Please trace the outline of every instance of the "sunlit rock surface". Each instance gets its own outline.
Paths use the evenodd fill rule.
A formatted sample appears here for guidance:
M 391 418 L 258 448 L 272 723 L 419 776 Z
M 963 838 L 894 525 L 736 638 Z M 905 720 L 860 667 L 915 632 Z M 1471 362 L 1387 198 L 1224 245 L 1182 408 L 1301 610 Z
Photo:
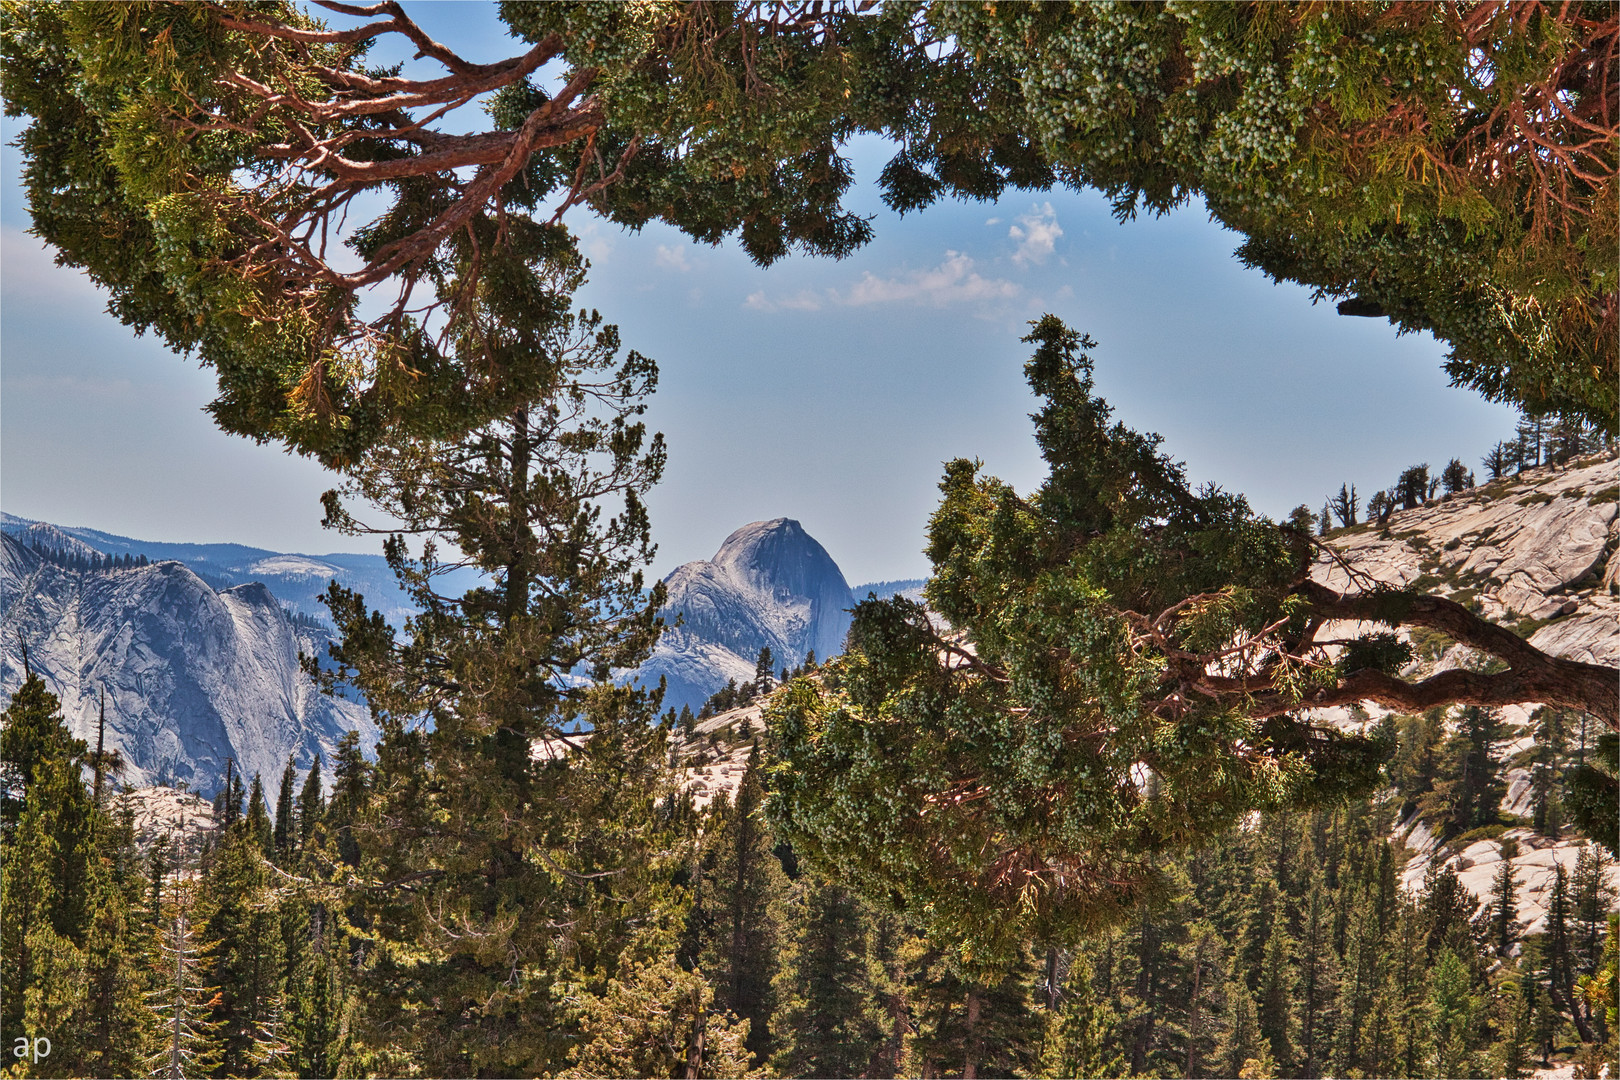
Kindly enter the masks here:
M 667 631 L 654 655 L 639 669 L 639 678 L 649 686 L 666 678 L 665 707 L 696 707 L 732 678 L 741 683 L 752 680 L 760 647 L 770 647 L 776 669 L 800 665 L 811 650 L 822 660 L 841 652 L 855 598 L 833 558 L 792 519 L 782 518 L 745 525 L 729 536 L 712 560 L 683 564 L 668 576 L 665 616 L 672 625 L 679 614 L 682 624 Z
M 262 584 L 247 584 L 217 592 L 179 561 L 110 570 L 75 571 L 42 558 L 8 535 L 0 538 L 0 692 L 7 700 L 23 682 L 22 642 L 27 642 L 29 663 L 59 698 L 71 732 L 95 746 L 102 692 L 106 703 L 106 747 L 119 751 L 125 765 L 122 782 L 130 786 L 184 781 L 195 791 L 211 793 L 224 778 L 227 758 L 249 779 L 257 772 L 272 786 L 290 755 L 301 770 L 319 753 L 328 758 L 344 731 L 359 729 L 363 747 L 373 746 L 377 733 L 366 708 L 357 702 L 323 696 L 299 666 L 298 654 L 324 655 L 328 632 L 296 623 Z

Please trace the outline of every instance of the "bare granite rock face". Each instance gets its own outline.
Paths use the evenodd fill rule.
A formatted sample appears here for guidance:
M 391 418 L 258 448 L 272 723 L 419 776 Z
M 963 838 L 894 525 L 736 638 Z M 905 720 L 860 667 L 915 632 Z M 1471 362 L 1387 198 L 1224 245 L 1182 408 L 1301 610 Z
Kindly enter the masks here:
M 1431 864 L 1437 858 L 1453 867 L 1460 882 L 1477 901 L 1476 917 L 1487 905 L 1501 866 L 1505 841 L 1514 841 L 1518 853 L 1510 859 L 1515 885 L 1517 935 L 1523 937 L 1545 932 L 1551 893 L 1558 865 L 1572 878 L 1583 849 L 1593 846 L 1585 838 L 1552 838 L 1524 828 L 1509 829 L 1500 840 L 1478 840 L 1458 851 L 1438 848 L 1432 833 L 1420 823 L 1404 835 L 1408 849 L 1417 849 L 1400 873 L 1401 885 L 1411 893 L 1420 892 Z M 1620 865 L 1609 860 L 1603 871 L 1610 888 L 1620 893 Z
M 734 799 L 739 788 L 757 737 L 762 737 L 766 731 L 761 704 L 757 703 L 726 711 L 696 722 L 691 736 L 677 735 L 671 742 L 671 761 L 679 788 L 691 795 L 695 807 L 700 811 L 716 801 Z
M 1338 557 L 1322 556 L 1313 570 L 1315 579 L 1339 591 L 1355 591 L 1377 581 L 1451 597 L 1496 622 L 1517 628 L 1532 644 L 1550 654 L 1593 663 L 1620 665 L 1620 598 L 1610 590 L 1620 591 L 1620 463 L 1611 451 L 1561 468 L 1543 467 L 1391 515 L 1385 528 L 1365 523 L 1328 535 Z M 1556 865 L 1570 873 L 1589 841 L 1569 833 L 1549 837 L 1525 828 L 1510 829 L 1499 839 L 1477 840 L 1458 850 L 1442 845 L 1426 823 L 1414 818 L 1397 825 L 1396 836 L 1412 854 L 1401 873 L 1403 887 L 1417 893 L 1435 860 L 1450 864 L 1482 909 L 1487 905 L 1508 839 L 1517 846 L 1512 861 L 1520 936 L 1543 933 Z M 1409 639 L 1418 655 L 1405 674 L 1410 677 L 1481 662 L 1474 651 L 1441 638 Z M 1528 818 L 1534 797 L 1527 769 L 1509 768 L 1501 812 L 1514 818 Z M 1324 710 L 1320 719 L 1355 728 L 1387 712 L 1369 701 L 1361 710 Z M 1502 721 L 1527 733 L 1537 706 L 1531 703 L 1502 709 Z M 1528 733 L 1496 750 L 1504 764 L 1532 743 Z M 1375 627 L 1340 623 L 1329 636 L 1344 636 Z M 1610 884 L 1620 892 L 1620 866 L 1610 861 L 1604 871 Z
M 731 678 L 742 684 L 752 679 L 760 647 L 770 647 L 777 668 L 798 666 L 812 650 L 822 659 L 841 653 L 855 596 L 832 557 L 794 520 L 783 518 L 748 524 L 730 534 L 712 560 L 684 564 L 668 575 L 665 615 L 671 626 L 648 661 L 635 674 L 647 685 L 666 679 L 665 707 L 698 706 Z M 672 625 L 679 614 L 682 625 Z
M 129 789 L 119 793 L 115 802 L 115 809 L 129 808 L 133 815 L 137 847 L 144 855 L 158 840 L 167 840 L 172 848 L 183 844 L 187 860 L 199 857 L 205 839 L 217 829 L 210 802 L 196 793 L 165 786 L 155 785 Z
M 359 729 L 363 746 L 373 745 L 378 732 L 363 703 L 323 695 L 299 666 L 299 653 L 322 655 L 331 633 L 293 621 L 265 585 L 253 583 L 217 591 L 179 561 L 99 570 L 76 570 L 42 558 L 7 534 L 0 537 L 0 695 L 8 698 L 23 682 L 22 641 L 27 643 L 30 664 L 58 698 L 71 733 L 95 746 L 102 696 L 105 692 L 107 748 L 119 751 L 125 766 L 121 780 L 129 786 L 184 781 L 194 791 L 212 792 L 224 778 L 229 757 L 246 778 L 258 773 L 270 784 L 291 756 L 302 771 L 318 753 L 329 757 L 345 731 Z
M 1609 587 L 1620 573 L 1620 509 L 1620 465 L 1612 451 L 1562 468 L 1542 467 L 1391 515 L 1385 529 L 1365 522 L 1328 536 L 1343 562 L 1321 558 L 1312 577 L 1339 591 L 1356 588 L 1352 573 L 1385 583 L 1426 589 L 1478 607 L 1484 616 L 1498 622 L 1546 621 L 1577 616 L 1592 627 L 1569 638 L 1596 658 L 1620 659 L 1620 598 L 1611 597 Z

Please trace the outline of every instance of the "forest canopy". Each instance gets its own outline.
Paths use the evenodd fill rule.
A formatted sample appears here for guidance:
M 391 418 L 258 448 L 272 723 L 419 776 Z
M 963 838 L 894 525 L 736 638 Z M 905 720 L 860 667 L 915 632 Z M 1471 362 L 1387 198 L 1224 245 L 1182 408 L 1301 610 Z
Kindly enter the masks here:
M 430 39 L 399 4 L 313 4 L 7 4 L 2 27 L 6 110 L 30 121 L 19 139 L 35 233 L 110 291 L 115 315 L 215 368 L 221 389 L 212 411 L 223 428 L 348 464 L 394 424 L 430 435 L 471 428 L 491 416 L 482 372 L 449 344 L 486 284 L 575 247 L 566 212 L 576 206 L 631 228 L 660 219 L 707 243 L 733 236 L 761 264 L 794 250 L 840 258 L 871 238 L 874 224 L 843 206 L 853 176 L 843 148 L 858 133 L 880 134 L 897 148 L 880 181 L 886 203 L 904 214 L 946 197 L 992 199 L 1006 189 L 1098 188 L 1123 216 L 1168 212 L 1194 198 L 1245 238 L 1239 257 L 1277 279 L 1301 282 L 1348 313 L 1377 314 L 1447 341 L 1452 381 L 1529 409 L 1579 415 L 1611 431 L 1616 413 L 1616 11 L 1609 3 L 1351 4 L 502 4 L 514 41 L 510 59 L 478 65 Z M 384 37 L 408 42 L 436 77 L 369 67 L 367 49 Z M 559 299 L 531 289 L 522 310 L 542 313 Z

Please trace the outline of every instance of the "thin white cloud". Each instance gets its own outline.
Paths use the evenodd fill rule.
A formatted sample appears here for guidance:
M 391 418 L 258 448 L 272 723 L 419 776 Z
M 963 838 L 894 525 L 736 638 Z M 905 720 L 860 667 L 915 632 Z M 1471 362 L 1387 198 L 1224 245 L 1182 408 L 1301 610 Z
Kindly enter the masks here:
M 992 304 L 1013 299 L 1021 294 L 1021 286 L 1005 279 L 985 277 L 976 270 L 974 260 L 963 252 L 947 251 L 942 262 L 935 267 L 880 277 L 868 271 L 848 289 L 829 288 L 818 292 L 803 290 L 789 297 L 773 297 L 760 290 L 745 298 L 744 306 L 757 311 L 817 311 L 827 307 L 866 307 L 898 304 L 942 308 L 951 306 Z
M 1062 236 L 1063 232 L 1057 221 L 1057 217 L 1050 201 L 1032 208 L 1030 213 L 1019 216 L 1009 230 L 1008 236 L 1019 245 L 1012 258 L 1021 268 L 1030 264 L 1042 264 L 1054 253 L 1056 240 Z
M 857 284 L 839 298 L 839 302 L 851 306 L 896 303 L 909 303 L 939 307 L 968 303 L 1011 299 L 1019 293 L 1019 286 L 1003 279 L 987 278 L 976 272 L 973 258 L 961 252 L 947 251 L 944 260 L 935 268 L 880 279 L 868 271 Z
M 816 294 L 807 290 L 803 290 L 793 296 L 781 298 L 770 298 L 762 291 L 757 291 L 749 295 L 744 302 L 746 307 L 756 311 L 771 312 L 785 310 L 813 312 L 821 310 L 824 300 Z
M 685 250 L 661 244 L 655 250 L 654 261 L 657 266 L 683 273 L 690 271 L 691 265 L 687 258 Z

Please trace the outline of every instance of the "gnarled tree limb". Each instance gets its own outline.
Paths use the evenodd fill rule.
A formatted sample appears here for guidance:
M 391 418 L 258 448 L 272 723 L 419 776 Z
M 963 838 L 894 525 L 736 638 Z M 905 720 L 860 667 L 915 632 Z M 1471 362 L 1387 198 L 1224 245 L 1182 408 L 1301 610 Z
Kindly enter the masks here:
M 1264 670 L 1233 675 L 1210 674 L 1208 657 L 1174 665 L 1196 691 L 1215 697 L 1246 696 L 1250 702 L 1246 710 L 1257 719 L 1307 708 L 1322 708 L 1369 701 L 1408 713 L 1446 704 L 1489 706 L 1535 703 L 1579 709 L 1602 719 L 1611 729 L 1620 730 L 1620 669 L 1550 656 L 1507 629 L 1490 622 L 1447 598 L 1394 591 L 1342 594 L 1310 580 L 1298 585 L 1297 592 L 1308 599 L 1317 620 L 1365 621 L 1433 629 L 1508 664 L 1505 671 L 1485 672 L 1453 669 L 1414 682 L 1371 668 L 1342 674 L 1333 686 L 1308 691 L 1301 700 L 1284 693 Z M 1305 641 L 1301 653 L 1322 643 Z

